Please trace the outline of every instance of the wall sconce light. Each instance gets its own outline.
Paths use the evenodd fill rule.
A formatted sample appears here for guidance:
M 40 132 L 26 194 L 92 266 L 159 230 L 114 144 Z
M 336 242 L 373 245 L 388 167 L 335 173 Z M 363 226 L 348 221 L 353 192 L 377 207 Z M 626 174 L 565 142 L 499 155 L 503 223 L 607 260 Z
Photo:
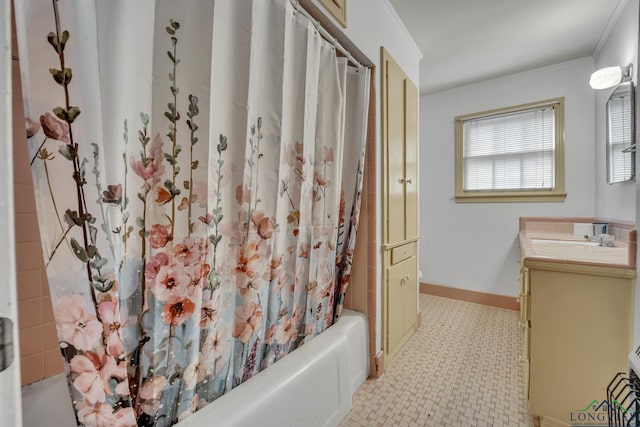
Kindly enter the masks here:
M 624 67 L 618 66 L 602 68 L 592 73 L 589 82 L 590 86 L 594 89 L 606 89 L 627 81 L 631 81 L 632 77 L 633 65 L 631 64 Z

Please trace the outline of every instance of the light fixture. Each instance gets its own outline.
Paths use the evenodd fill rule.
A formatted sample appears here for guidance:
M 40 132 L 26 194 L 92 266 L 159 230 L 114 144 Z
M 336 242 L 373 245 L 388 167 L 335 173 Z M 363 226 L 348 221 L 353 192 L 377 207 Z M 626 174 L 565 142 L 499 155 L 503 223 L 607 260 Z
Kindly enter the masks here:
M 617 85 L 623 82 L 629 81 L 633 78 L 631 76 L 633 69 L 633 65 L 630 64 L 624 67 L 618 66 L 602 68 L 592 73 L 589 82 L 590 86 L 594 89 L 606 89 Z

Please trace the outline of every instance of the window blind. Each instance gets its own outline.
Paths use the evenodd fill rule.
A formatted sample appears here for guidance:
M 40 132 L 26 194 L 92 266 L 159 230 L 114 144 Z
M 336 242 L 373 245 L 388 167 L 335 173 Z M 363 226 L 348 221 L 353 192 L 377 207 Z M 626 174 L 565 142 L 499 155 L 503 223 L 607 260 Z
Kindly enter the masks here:
M 463 125 L 463 179 L 464 191 L 508 191 L 531 190 L 553 190 L 555 183 L 554 151 L 555 147 L 555 116 L 553 107 L 545 106 L 541 108 L 467 120 Z
M 633 137 L 632 132 L 632 117 L 631 106 L 632 100 L 630 95 L 611 98 L 609 101 L 608 106 L 609 124 L 608 122 L 609 166 L 609 182 L 611 183 L 627 181 L 633 178 L 633 156 L 623 152 L 623 150 L 631 146 Z

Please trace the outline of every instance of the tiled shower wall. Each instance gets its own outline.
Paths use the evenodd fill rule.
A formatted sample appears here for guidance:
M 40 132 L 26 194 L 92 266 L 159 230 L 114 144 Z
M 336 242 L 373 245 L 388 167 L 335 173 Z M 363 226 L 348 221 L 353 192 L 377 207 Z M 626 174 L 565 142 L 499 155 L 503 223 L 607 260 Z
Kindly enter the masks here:
M 41 249 L 33 184 L 27 147 L 19 71 L 19 57 L 15 40 L 15 28 L 12 24 L 13 29 L 12 62 L 12 91 L 14 178 L 15 223 L 19 326 L 22 384 L 25 385 L 62 372 L 62 360 L 58 346 L 57 337 Z
M 368 323 L 370 367 L 371 375 L 377 377 L 380 373 L 374 369 L 376 355 L 376 330 L 377 320 L 376 316 L 377 282 L 376 276 L 377 268 L 376 258 L 378 251 L 376 236 L 376 229 L 378 222 L 376 204 L 376 186 L 378 178 L 376 171 L 376 157 L 377 153 L 376 136 L 376 99 L 374 87 L 375 69 L 372 67 L 366 145 L 366 153 L 364 177 L 362 193 L 362 201 L 356 245 L 354 252 L 353 267 L 351 282 L 345 301 L 345 308 L 353 309 L 367 315 Z

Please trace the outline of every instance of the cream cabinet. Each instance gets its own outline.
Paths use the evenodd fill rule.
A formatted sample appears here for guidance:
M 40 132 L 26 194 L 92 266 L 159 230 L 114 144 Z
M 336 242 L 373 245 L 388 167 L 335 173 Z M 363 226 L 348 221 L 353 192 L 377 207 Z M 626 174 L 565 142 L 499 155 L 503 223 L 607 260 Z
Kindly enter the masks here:
M 407 340 L 412 336 L 416 329 L 417 301 L 418 290 L 417 285 L 417 257 L 415 251 L 415 242 L 385 252 L 389 259 L 387 264 L 385 292 L 387 328 L 385 347 L 388 355 L 392 358 Z
M 383 243 L 382 247 L 383 277 L 383 348 L 388 359 L 392 359 L 415 331 L 417 325 L 418 305 L 417 253 L 418 225 L 417 219 L 418 207 L 417 163 L 418 155 L 418 90 L 386 50 L 382 47 L 382 141 L 383 153 L 382 157 L 383 169 L 382 195 L 383 203 Z
M 385 243 L 392 244 L 417 238 L 418 234 L 417 208 L 418 204 L 417 162 L 418 156 L 418 90 L 384 48 L 382 52 L 383 70 L 383 159 L 383 197 L 384 201 L 383 230 Z
M 635 277 L 635 270 L 535 261 L 530 261 L 525 258 L 522 263 L 521 274 L 521 287 L 519 296 L 521 315 L 519 325 L 523 332 L 523 353 L 520 359 L 524 365 L 526 393 L 531 413 L 540 417 L 542 426 L 556 426 L 571 425 L 577 413 L 595 399 L 599 401 L 606 399 L 606 387 L 616 373 L 627 370 L 627 358 L 632 345 L 633 333 L 633 312 Z

